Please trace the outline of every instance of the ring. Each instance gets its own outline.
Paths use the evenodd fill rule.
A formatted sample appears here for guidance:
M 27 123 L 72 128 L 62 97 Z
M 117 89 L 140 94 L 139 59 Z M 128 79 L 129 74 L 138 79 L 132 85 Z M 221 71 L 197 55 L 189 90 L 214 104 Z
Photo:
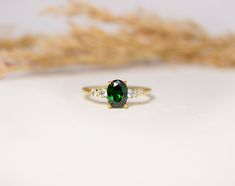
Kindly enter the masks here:
M 136 98 L 147 95 L 150 93 L 151 89 L 146 87 L 132 86 L 127 86 L 126 82 L 121 80 L 114 80 L 111 82 L 109 82 L 107 86 L 94 86 L 84 87 L 83 90 L 86 93 L 94 97 L 101 98 L 105 98 L 107 99 L 109 108 L 127 108 L 127 100 L 132 98 Z

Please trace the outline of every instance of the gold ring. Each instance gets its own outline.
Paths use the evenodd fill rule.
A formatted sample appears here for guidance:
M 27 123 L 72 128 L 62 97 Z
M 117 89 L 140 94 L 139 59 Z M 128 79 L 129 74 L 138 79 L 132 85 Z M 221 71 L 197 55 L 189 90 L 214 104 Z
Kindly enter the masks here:
M 127 100 L 133 98 L 138 98 L 138 97 L 147 95 L 150 93 L 151 89 L 146 87 L 132 86 L 127 86 L 127 82 L 126 81 L 118 80 L 114 80 L 111 82 L 109 82 L 107 86 L 93 86 L 85 87 L 84 86 L 83 91 L 89 95 L 99 98 L 103 98 L 107 99 L 109 108 L 127 108 Z

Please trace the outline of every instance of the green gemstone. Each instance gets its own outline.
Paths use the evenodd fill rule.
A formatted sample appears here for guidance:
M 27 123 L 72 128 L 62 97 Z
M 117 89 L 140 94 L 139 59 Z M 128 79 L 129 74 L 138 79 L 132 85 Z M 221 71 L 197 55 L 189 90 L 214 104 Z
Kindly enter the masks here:
M 113 80 L 109 85 L 107 89 L 107 97 L 108 101 L 112 108 L 124 108 L 122 107 L 126 104 L 127 100 L 128 89 L 126 83 L 120 80 Z

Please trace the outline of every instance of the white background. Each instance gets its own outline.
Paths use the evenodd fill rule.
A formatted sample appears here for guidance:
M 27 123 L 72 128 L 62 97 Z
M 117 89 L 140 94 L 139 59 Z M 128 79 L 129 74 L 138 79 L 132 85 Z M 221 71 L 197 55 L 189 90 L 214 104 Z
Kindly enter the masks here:
M 148 67 L 138 66 L 133 68 L 114 70 L 100 70 L 84 69 L 55 74 L 42 74 L 2 80 L 0 84 L 0 186 L 7 186 L 114 186 L 235 186 L 235 70 L 179 66 L 181 67 L 164 66 Z M 127 0 L 112 1 L 96 0 L 95 2 L 117 11 L 130 10 L 134 7 L 143 6 L 157 12 L 165 17 L 186 18 L 192 18 L 199 21 L 213 34 L 235 31 L 234 10 L 234 0 L 200 0 L 196 1 L 176 0 L 141 1 Z M 148 86 L 153 88 L 152 94 L 155 98 L 149 104 L 139 105 L 130 105 L 129 109 L 107 109 L 106 105 L 93 103 L 85 99 L 81 90 L 84 85 L 103 84 L 115 78 L 120 78 L 126 80 L 131 84 Z M 56 31 L 64 31 L 63 25 L 59 20 L 55 23 L 51 18 L 38 18 L 36 12 L 47 3 L 58 3 L 58 0 L 20 0 L 0 0 L 0 25 L 6 25 L 13 24 L 18 28 L 17 33 L 27 32 Z

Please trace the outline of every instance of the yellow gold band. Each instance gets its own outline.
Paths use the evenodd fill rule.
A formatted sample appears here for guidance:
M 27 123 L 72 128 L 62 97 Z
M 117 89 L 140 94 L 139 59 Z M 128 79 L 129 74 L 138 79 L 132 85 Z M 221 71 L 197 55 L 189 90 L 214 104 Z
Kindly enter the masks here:
M 135 86 L 128 86 L 128 98 L 134 98 L 139 97 L 144 95 L 148 95 L 151 91 L 151 89 L 147 87 Z M 90 94 L 93 96 L 97 97 L 104 98 L 107 96 L 107 87 L 103 86 L 90 86 L 88 87 L 84 87 L 83 90 L 85 93 Z

